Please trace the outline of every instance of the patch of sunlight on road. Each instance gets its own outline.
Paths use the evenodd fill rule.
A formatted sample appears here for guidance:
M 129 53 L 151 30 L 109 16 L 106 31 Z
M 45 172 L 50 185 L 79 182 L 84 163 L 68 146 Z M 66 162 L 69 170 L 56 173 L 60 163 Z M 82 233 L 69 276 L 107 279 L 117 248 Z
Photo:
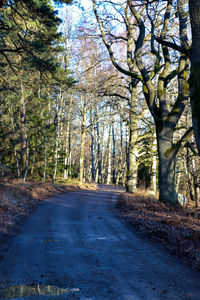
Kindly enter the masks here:
M 45 296 L 49 295 L 53 296 L 62 295 L 68 293 L 75 293 L 80 292 L 80 288 L 59 288 L 55 286 L 46 285 L 38 284 L 31 284 L 29 285 L 16 285 L 10 286 L 0 289 L 0 298 L 6 299 L 7 298 L 16 298 L 20 297 L 37 296 L 41 295 Z

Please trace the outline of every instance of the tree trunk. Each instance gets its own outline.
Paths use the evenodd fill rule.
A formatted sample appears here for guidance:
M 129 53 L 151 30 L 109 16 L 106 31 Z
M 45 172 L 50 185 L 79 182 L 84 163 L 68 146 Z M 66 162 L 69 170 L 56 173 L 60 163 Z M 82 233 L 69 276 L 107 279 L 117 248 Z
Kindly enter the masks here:
M 27 147 L 26 140 L 26 125 L 25 127 L 26 121 L 26 115 L 25 106 L 24 91 L 24 87 L 22 81 L 21 84 L 21 91 L 20 108 L 20 113 L 21 137 L 21 157 L 22 173 L 25 167 L 26 161 L 26 145 Z
M 46 136 L 44 127 L 43 112 L 42 106 L 41 103 L 41 94 L 40 79 L 41 75 L 39 72 L 39 83 L 38 94 L 38 98 L 40 110 L 40 114 L 42 125 L 41 130 L 43 137 L 43 145 L 44 149 L 43 147 L 44 153 L 44 162 L 43 179 L 44 184 L 46 180 L 46 173 L 47 161 L 47 157 L 46 140 Z
M 59 138 L 60 124 L 60 116 L 61 110 L 63 99 L 63 93 L 60 87 L 60 92 L 59 99 L 57 107 L 55 125 L 55 160 L 54 169 L 53 182 L 55 185 L 57 171 L 58 159 L 59 142 Z
M 190 0 L 189 3 L 189 9 L 191 22 L 192 34 L 192 46 L 190 54 L 191 64 L 190 81 L 190 94 L 192 113 L 192 119 L 194 131 L 195 138 L 198 150 L 199 156 L 200 154 L 200 83 L 199 85 L 200 79 L 200 6 L 199 1 L 195 0 Z
M 91 128 L 91 169 L 92 181 L 95 181 L 95 171 L 94 156 L 94 139 L 93 128 Z
M 163 128 L 161 132 L 157 131 L 157 137 L 158 153 L 159 163 L 158 168 L 159 174 L 158 178 L 159 188 L 159 199 L 161 202 L 168 203 L 175 205 L 177 203 L 176 196 L 176 154 L 174 148 L 173 150 L 173 145 L 172 134 L 170 131 L 170 129 L 166 127 L 167 128 Z
M 64 173 L 64 179 L 68 179 L 69 177 L 70 171 L 69 171 L 71 156 L 71 135 L 70 131 L 71 121 L 71 116 L 72 108 L 73 98 L 71 94 L 70 99 L 68 111 L 67 121 L 66 128 L 66 135 L 65 152 L 65 157 L 64 168 L 65 166 Z
M 138 135 L 137 133 L 138 127 L 138 122 L 136 114 L 130 110 L 129 117 L 129 122 L 130 120 L 129 127 L 129 143 L 128 147 L 129 159 L 128 169 L 127 188 L 127 192 L 133 193 L 136 190 L 137 186 L 137 148 L 136 143 Z
M 152 168 L 151 185 L 151 189 L 154 195 L 155 193 L 156 195 L 157 185 L 156 175 L 157 167 L 157 149 L 156 138 L 156 134 L 154 134 L 153 137 L 153 145 L 152 149 L 153 153 L 152 160 Z
M 117 183 L 116 182 L 116 160 L 115 162 L 116 156 L 115 158 L 116 154 L 116 144 L 115 137 L 115 133 L 114 122 L 112 126 L 112 130 L 113 146 L 113 155 L 112 157 L 113 161 L 112 159 L 113 167 L 113 184 Z
M 82 113 L 81 128 L 81 144 L 80 161 L 80 166 L 79 177 L 80 183 L 83 183 L 84 181 L 84 164 L 85 150 L 85 146 L 86 130 L 86 105 L 84 100 L 84 105 Z
M 23 158 L 23 164 L 25 164 L 24 175 L 24 182 L 26 182 L 28 170 L 29 162 L 29 148 L 27 132 L 26 114 L 26 107 L 25 103 L 24 86 L 22 80 L 21 83 L 21 116 L 22 134 L 22 140 Z
M 108 144 L 108 148 L 107 146 L 108 151 L 107 158 L 108 156 L 108 160 L 107 175 L 107 179 L 106 183 L 109 184 L 111 183 L 111 129 L 112 125 L 110 123 L 109 129 Z
M 120 185 L 119 184 L 120 179 L 122 182 L 123 168 L 123 123 L 121 118 L 120 120 L 120 152 L 119 163 L 116 179 L 116 185 Z
M 196 185 L 195 188 L 195 207 L 198 208 L 199 208 L 200 204 L 200 190 L 198 185 Z
M 15 152 L 15 158 L 16 162 L 17 174 L 19 180 L 20 177 L 20 171 L 19 164 L 18 155 L 16 150 L 15 148 L 14 154 Z

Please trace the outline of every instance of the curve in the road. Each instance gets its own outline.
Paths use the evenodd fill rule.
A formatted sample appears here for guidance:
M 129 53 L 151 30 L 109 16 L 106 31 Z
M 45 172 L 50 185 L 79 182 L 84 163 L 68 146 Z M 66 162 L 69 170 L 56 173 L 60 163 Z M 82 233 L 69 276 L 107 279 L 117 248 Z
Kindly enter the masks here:
M 100 186 L 97 191 L 77 191 L 57 196 L 46 201 L 43 206 L 38 207 L 34 214 L 26 220 L 21 230 L 12 243 L 0 266 L 0 296 L 4 299 L 6 290 L 9 297 L 12 298 L 8 291 L 21 287 L 21 298 L 16 291 L 12 292 L 16 299 L 43 299 L 43 295 L 38 296 L 40 290 L 54 290 L 54 295 L 45 296 L 45 299 L 106 299 L 121 300 L 125 299 L 135 300 L 139 299 L 156 300 L 164 299 L 181 300 L 187 299 L 200 300 L 200 278 L 199 273 L 191 269 L 176 258 L 139 236 L 134 234 L 117 216 L 117 212 L 115 208 L 115 201 L 121 190 L 114 187 Z M 59 288 L 67 291 L 56 295 L 56 291 L 59 293 Z M 30 294 L 31 287 L 37 292 Z

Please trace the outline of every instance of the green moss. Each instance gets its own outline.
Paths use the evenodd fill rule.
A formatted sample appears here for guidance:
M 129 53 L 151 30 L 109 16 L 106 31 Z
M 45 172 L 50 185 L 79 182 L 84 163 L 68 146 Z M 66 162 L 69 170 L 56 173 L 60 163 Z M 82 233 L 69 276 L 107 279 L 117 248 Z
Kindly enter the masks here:
M 181 111 L 180 110 L 177 106 L 176 108 L 173 108 L 171 112 L 173 114 L 177 114 Z
M 165 153 L 165 157 L 168 158 L 173 154 L 175 148 L 174 147 L 173 145 L 172 147 L 168 148 Z
M 158 96 L 160 97 L 164 95 L 165 95 L 165 90 L 166 92 L 165 88 L 162 88 L 158 87 Z
M 143 85 L 143 91 L 146 95 L 147 94 L 149 93 L 146 85 Z

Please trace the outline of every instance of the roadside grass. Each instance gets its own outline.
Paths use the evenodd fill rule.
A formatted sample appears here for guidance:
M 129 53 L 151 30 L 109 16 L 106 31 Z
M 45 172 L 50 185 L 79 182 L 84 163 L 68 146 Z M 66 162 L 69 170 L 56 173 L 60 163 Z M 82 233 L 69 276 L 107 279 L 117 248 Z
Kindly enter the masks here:
M 157 197 L 152 196 L 146 191 L 141 190 L 133 194 L 125 193 L 120 195 L 116 206 L 121 210 L 122 216 L 124 218 L 134 226 L 140 232 L 145 233 L 150 239 L 158 242 L 165 246 L 170 252 L 176 254 L 177 256 L 187 258 L 194 266 L 200 270 L 200 210 L 196 210 L 188 208 L 175 208 L 159 202 Z
M 58 181 L 54 186 L 52 183 L 30 182 L 25 183 L 21 180 L 10 180 L 5 178 L 0 181 L 0 233 L 6 233 L 13 228 L 18 221 L 22 218 L 26 216 L 42 201 L 57 194 L 64 193 L 74 190 L 85 189 L 90 189 L 95 190 L 98 186 L 94 183 L 90 184 L 86 183 L 80 185 L 78 180 L 70 180 L 66 183 Z

